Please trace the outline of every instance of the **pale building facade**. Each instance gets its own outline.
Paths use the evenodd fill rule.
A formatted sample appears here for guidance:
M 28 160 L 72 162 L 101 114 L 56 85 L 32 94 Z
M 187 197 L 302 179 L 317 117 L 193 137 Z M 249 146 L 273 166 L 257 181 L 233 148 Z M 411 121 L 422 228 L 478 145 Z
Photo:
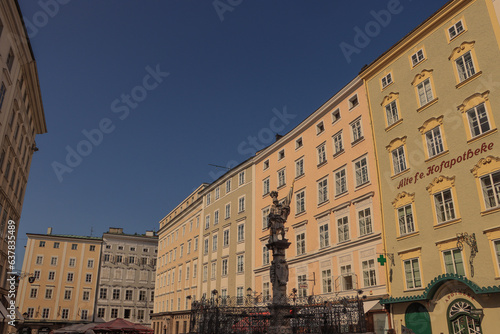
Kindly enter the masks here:
M 28 239 L 23 263 L 22 272 L 27 273 L 32 277 L 33 282 L 31 284 L 28 276 L 21 278 L 18 289 L 17 304 L 21 313 L 24 314 L 24 323 L 19 330 L 34 333 L 45 333 L 72 323 L 79 323 L 92 322 L 94 318 L 94 310 L 102 242 L 102 238 L 64 235 L 53 235 L 50 227 L 47 234 L 27 234 Z
M 327 298 L 366 295 L 365 311 L 369 311 L 386 293 L 386 269 L 377 262 L 377 258 L 384 253 L 378 189 L 378 183 L 366 91 L 360 78 L 356 78 L 291 131 L 273 144 L 259 152 L 255 158 L 255 216 L 259 218 L 255 226 L 255 288 L 268 300 L 272 291 L 269 272 L 272 256 L 266 246 L 268 241 L 267 218 L 272 202 L 270 192 L 277 189 L 280 202 L 288 196 L 292 185 L 290 212 L 286 225 L 287 229 L 286 236 L 291 244 L 286 253 L 289 268 L 288 295 L 296 288 L 299 297 L 319 295 Z M 375 321 L 384 328 L 387 316 L 383 311 L 371 317 L 371 322 Z
M 150 326 L 151 322 L 151 316 L 153 312 L 154 292 L 156 277 L 158 238 L 153 231 L 146 231 L 145 235 L 131 234 L 124 234 L 122 228 L 109 228 L 109 231 L 103 234 L 103 242 L 99 281 L 97 289 L 96 312 L 95 310 L 96 319 L 108 321 L 118 318 L 122 318 L 128 321 Z
M 382 301 L 391 311 L 393 318 L 392 325 L 398 334 L 404 325 L 417 333 L 498 333 L 500 302 L 500 151 L 498 130 L 500 97 L 497 80 L 500 76 L 500 51 L 499 47 L 500 29 L 497 16 L 499 7 L 498 1 L 486 0 L 455 0 L 448 3 L 362 71 L 360 75 L 366 83 L 371 108 L 381 189 L 387 250 L 394 258 L 394 263 L 389 263 L 390 297 Z M 462 241 L 457 236 L 466 234 L 471 238 Z
M 154 312 L 152 316 L 152 326 L 156 334 L 170 334 L 187 333 L 189 329 L 189 316 L 192 299 L 200 298 L 199 280 L 201 261 L 201 255 L 203 207 L 203 197 L 201 193 L 209 184 L 202 184 L 160 221 L 158 235 L 159 240 L 155 292 Z
M 204 197 L 203 223 L 201 227 L 201 252 L 200 256 L 201 272 L 199 279 L 201 298 L 213 298 L 212 292 L 217 291 L 218 296 L 224 299 L 228 297 L 237 297 L 236 303 L 243 303 L 245 297 L 253 289 L 252 274 L 254 252 L 253 251 L 254 220 L 253 209 L 253 157 L 232 169 L 204 189 L 201 195 Z
M 8 250 L 7 235 L 10 230 L 17 237 L 24 196 L 33 154 L 37 149 L 34 136 L 47 132 L 35 60 L 23 22 L 19 6 L 16 0 L 8 0 L 0 2 L 0 149 L 0 302 L 4 307 L 8 306 L 6 273 L 8 265 L 7 261 Z M 0 333 L 7 333 L 7 324 L 3 321 L 0 325 Z M 8 230 L 8 220 L 14 221 L 16 229 Z

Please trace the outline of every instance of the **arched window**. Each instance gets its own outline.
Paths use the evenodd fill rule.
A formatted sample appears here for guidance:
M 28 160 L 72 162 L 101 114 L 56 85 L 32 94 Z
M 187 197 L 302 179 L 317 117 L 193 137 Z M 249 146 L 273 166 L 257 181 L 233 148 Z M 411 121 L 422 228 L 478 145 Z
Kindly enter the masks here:
M 476 309 L 474 305 L 468 301 L 464 299 L 458 299 L 453 301 L 448 308 L 447 314 L 450 334 L 482 334 L 479 315 L 474 315 L 472 311 Z

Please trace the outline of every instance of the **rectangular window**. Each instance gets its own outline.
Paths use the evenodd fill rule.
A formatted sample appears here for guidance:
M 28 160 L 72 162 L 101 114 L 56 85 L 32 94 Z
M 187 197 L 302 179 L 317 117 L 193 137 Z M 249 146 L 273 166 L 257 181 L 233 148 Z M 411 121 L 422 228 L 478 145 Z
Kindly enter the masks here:
M 67 276 L 67 282 L 73 282 L 74 274 L 75 273 L 68 273 Z
M 243 241 L 245 238 L 245 228 L 244 230 L 245 225 L 243 224 L 239 224 L 237 228 L 237 238 L 238 242 Z
M 455 213 L 452 195 L 450 188 L 441 192 L 434 194 L 434 199 L 437 217 L 438 223 L 439 223 L 455 219 Z
M 89 247 L 89 251 L 95 251 L 95 245 L 90 245 Z
M 105 308 L 98 308 L 97 317 L 100 318 L 104 318 L 105 316 Z
M 394 172 L 395 175 L 398 174 L 407 169 L 405 155 L 404 148 L 405 147 L 401 146 L 391 152 L 392 156 Z
M 220 195 L 220 189 L 218 186 L 215 190 L 215 200 L 219 199 Z M 192 222 L 191 223 L 192 225 Z
M 99 293 L 99 299 L 107 299 L 107 288 L 100 288 Z
M 263 285 L 263 293 L 262 291 L 263 301 L 265 302 L 270 301 L 270 282 L 264 282 Z
M 325 144 L 323 144 L 317 147 L 318 159 L 318 165 L 322 164 L 322 163 L 326 162 L 327 158 L 326 157 L 326 151 Z
M 69 300 L 71 299 L 72 291 L 73 290 L 66 289 L 64 293 L 64 298 L 65 300 Z
M 60 243 L 59 242 L 54 242 L 53 247 L 53 248 L 58 249 L 60 247 Z
M 353 289 L 353 278 L 351 270 L 351 265 L 344 265 L 346 266 L 341 266 L 342 287 L 343 292 L 344 291 Z
M 333 292 L 332 279 L 332 277 L 331 270 L 329 269 L 322 271 L 322 290 L 323 294 Z
M 471 110 L 466 111 L 467 116 L 470 130 L 473 138 L 478 136 L 491 130 L 491 127 L 485 107 L 483 103 L 475 107 L 470 109 Z
M 301 234 L 297 234 L 296 237 L 297 256 L 300 255 L 305 254 L 306 250 L 306 248 L 305 233 L 299 233 Z
M 212 237 L 212 251 L 217 251 L 218 243 L 218 235 L 216 234 L 215 233 Z
M 301 192 L 296 193 L 296 214 L 299 214 L 305 211 L 305 190 L 299 191 Z
M 8 55 L 6 63 L 9 71 L 9 73 L 12 69 L 13 64 L 14 62 L 14 54 L 12 49 L 10 49 Z
M 421 278 L 420 274 L 419 261 L 418 259 L 412 259 L 404 261 L 405 278 L 406 282 L 406 288 L 409 289 L 420 288 L 422 285 Z
M 492 208 L 500 206 L 500 172 L 495 172 L 482 177 L 481 178 L 481 185 L 484 199 L 487 209 Z
M 303 146 L 303 142 L 302 137 L 300 138 L 298 138 L 295 143 L 296 143 L 296 149 L 298 149 L 302 147 Z
M 230 218 L 231 212 L 231 205 L 229 202 L 227 205 L 226 203 L 225 210 L 225 219 L 226 219 Z
M 296 177 L 298 177 L 304 175 L 304 159 L 300 159 L 295 162 L 296 172 Z
M 417 65 L 419 63 L 425 59 L 423 51 L 423 49 L 421 49 L 419 50 L 411 56 L 412 63 L 413 67 Z
M 50 271 L 48 275 L 48 280 L 51 281 L 55 280 L 55 273 L 54 271 Z
M 265 170 L 269 168 L 269 160 L 267 160 L 263 162 L 263 170 Z
M 198 247 L 198 237 L 195 237 L 194 240 L 194 251 L 197 251 Z
M 208 254 L 209 246 L 209 240 L 210 239 L 206 238 L 204 240 L 204 254 Z
M 117 318 L 118 316 L 118 309 L 114 308 L 112 308 L 111 311 L 111 318 Z
M 0 86 L 0 108 L 2 107 L 6 93 L 6 87 L 4 83 L 2 82 Z
M 245 171 L 243 171 L 239 173 L 239 184 L 240 186 L 244 184 L 245 182 Z
M 119 300 L 120 298 L 120 289 L 113 289 L 113 293 L 112 298 L 114 300 Z
M 225 247 L 229 246 L 229 235 L 230 231 L 231 230 L 227 229 L 223 231 L 223 246 Z
M 71 249 L 73 250 L 77 250 L 78 246 L 77 244 L 72 244 Z
M 497 264 L 500 270 L 500 240 L 495 240 L 494 242 L 494 246 L 497 262 Z
M 336 192 L 336 196 L 337 196 L 346 192 L 347 192 L 347 184 L 346 173 L 345 169 L 338 170 L 340 171 L 335 172 Z
M 30 293 L 30 298 L 37 298 L 38 288 L 31 288 Z
M 400 235 L 403 235 L 411 233 L 415 231 L 414 222 L 412 211 L 412 207 L 411 204 L 405 206 L 398 209 L 398 218 L 400 231 Z
M 393 82 L 392 79 L 391 73 L 388 74 L 381 79 L 382 86 L 382 90 L 383 89 L 389 85 Z
M 352 137 L 352 143 L 354 143 L 357 141 L 362 139 L 363 137 L 361 124 L 361 120 L 360 118 L 351 123 Z
M 321 122 L 316 125 L 317 135 L 322 134 L 320 133 L 324 132 L 325 128 L 323 122 Z
M 328 247 L 329 245 L 329 227 L 328 223 L 320 226 L 319 227 L 320 244 L 320 248 Z
M 326 178 L 318 182 L 318 204 L 321 204 L 327 201 L 328 201 L 328 179 Z
M 205 221 L 205 229 L 209 229 L 210 225 L 210 215 L 207 215 Z
M 243 273 L 244 271 L 244 255 L 238 255 L 237 260 L 237 272 L 239 273 Z
M 348 241 L 349 239 L 349 231 L 348 216 L 344 216 L 344 217 L 337 219 L 338 227 L 338 239 L 339 243 L 341 242 Z
M 47 319 L 49 318 L 49 314 L 50 310 L 49 308 L 43 308 L 42 313 L 42 319 Z
M 431 86 L 430 79 L 428 78 L 418 85 L 417 88 L 420 104 L 420 106 L 423 106 L 432 101 L 433 99 L 432 87 Z
M 216 277 L 217 273 L 216 266 L 216 262 L 212 262 L 211 265 L 211 278 L 213 281 Z
M 262 229 L 267 229 L 268 227 L 268 217 L 270 212 L 270 208 L 269 207 L 262 210 Z
M 91 269 L 92 268 L 94 267 L 94 261 L 93 259 L 89 259 L 87 264 L 87 268 Z
M 432 157 L 437 155 L 443 152 L 444 148 L 441 134 L 440 127 L 438 126 L 426 132 L 425 135 L 429 157 Z
M 263 180 L 263 195 L 269 194 L 270 192 L 270 181 L 268 177 L 267 179 Z
M 228 272 L 228 260 L 227 258 L 222 260 L 221 273 L 222 276 L 227 276 Z
M 245 197 L 242 197 L 238 199 L 238 212 L 240 213 L 245 211 Z
M 214 226 L 218 224 L 219 222 L 219 210 L 218 210 L 214 212 Z
M 464 31 L 464 27 L 462 21 L 460 20 L 448 29 L 449 36 L 450 40 L 452 39 Z
M 203 268 L 203 281 L 207 281 L 208 277 L 208 265 L 204 265 Z
M 126 290 L 125 293 L 125 300 L 132 300 L 133 298 L 133 291 L 131 290 Z
M 69 317 L 69 309 L 62 309 L 61 318 L 64 319 L 68 319 Z
M 473 62 L 470 51 L 469 53 L 468 51 L 467 53 L 455 60 L 459 76 L 460 83 L 461 82 L 473 76 L 476 73 Z
M 282 150 L 278 152 L 278 161 L 284 159 L 285 155 L 285 151 L 283 150 Z
M 367 234 L 372 233 L 372 225 L 371 212 L 370 208 L 366 208 L 359 211 L 358 212 L 358 220 L 359 224 L 360 236 L 366 235 Z
M 243 294 L 243 287 L 237 287 L 237 304 L 239 305 L 243 304 L 244 299 Z
M 206 204 L 207 206 L 210 205 L 211 201 L 211 195 L 209 192 L 206 196 Z
M 364 157 L 354 163 L 356 179 L 356 186 L 360 186 L 368 182 L 369 182 L 368 172 L 367 159 L 368 158 Z
M 268 265 L 270 262 L 270 254 L 269 250 L 267 246 L 263 246 L 263 250 L 262 248 L 263 254 L 263 265 Z
M 349 99 L 349 109 L 352 109 L 358 105 L 359 105 L 359 102 L 358 97 L 359 96 L 355 95 Z
M 230 179 L 226 181 L 226 193 L 229 193 L 231 190 L 231 179 Z
M 40 241 L 39 243 L 39 247 L 43 247 L 41 248 L 45 247 L 45 241 Z
M 332 123 L 335 123 L 341 118 L 340 111 L 341 110 L 337 109 L 332 112 Z
M 86 301 L 90 300 L 90 291 L 86 291 L 88 290 L 84 291 L 83 290 L 82 300 L 88 300 Z
M 33 274 L 33 278 L 34 276 L 35 280 L 39 280 L 40 278 L 40 274 L 41 274 L 40 270 L 35 270 Z
M 298 297 L 306 297 L 307 295 L 307 275 L 305 274 L 301 275 L 298 275 L 297 279 L 298 285 Z
M 385 106 L 387 121 L 388 126 L 389 126 L 395 123 L 399 120 L 399 116 L 398 112 L 397 105 L 396 101 L 392 101 L 392 102 L 388 104 Z
M 342 131 L 339 132 L 333 136 L 333 140 L 335 153 L 334 153 L 335 155 L 338 154 L 344 150 L 342 139 Z
M 461 252 L 458 248 L 453 250 L 448 250 L 443 252 L 444 262 L 445 266 L 445 270 L 447 274 L 455 274 L 465 276 L 465 272 L 464 265 Z
M 374 286 L 377 284 L 376 281 L 375 262 L 372 258 L 372 260 L 364 261 L 362 263 L 363 277 L 364 283 L 364 287 Z
M 286 180 L 285 169 L 280 169 L 282 170 L 278 171 L 278 188 L 285 185 L 286 184 Z
M 51 288 L 46 288 L 45 293 L 45 299 L 52 299 L 53 289 Z

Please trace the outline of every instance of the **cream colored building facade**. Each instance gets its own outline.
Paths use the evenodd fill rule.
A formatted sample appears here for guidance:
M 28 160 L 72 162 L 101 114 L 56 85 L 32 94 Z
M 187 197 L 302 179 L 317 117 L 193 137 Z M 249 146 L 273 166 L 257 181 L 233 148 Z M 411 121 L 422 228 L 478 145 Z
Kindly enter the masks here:
M 157 265 L 154 304 L 154 312 L 152 316 L 152 326 L 156 334 L 188 333 L 189 328 L 189 318 L 191 301 L 200 297 L 200 268 L 202 264 L 200 247 L 202 242 L 203 198 L 201 193 L 209 184 L 202 184 L 160 221 L 160 228 L 158 232 L 159 239 Z
M 4 308 L 9 306 L 7 280 L 8 262 L 8 231 L 14 232 L 10 236 L 17 236 L 22 207 L 33 154 L 36 150 L 35 135 L 47 133 L 35 59 L 22 19 L 22 15 L 16 0 L 6 0 L 0 2 L 0 302 Z M 8 327 L 6 322 L 0 322 L 0 333 L 6 333 Z M 8 220 L 14 220 L 16 229 L 8 229 Z
M 212 292 L 217 291 L 219 297 L 224 299 L 228 297 L 237 297 L 236 304 L 243 303 L 244 299 L 253 288 L 252 273 L 254 252 L 253 251 L 254 222 L 253 207 L 254 198 L 253 193 L 253 159 L 249 159 L 230 170 L 203 190 L 204 202 L 204 215 L 200 235 L 201 248 L 200 261 L 201 267 L 200 288 L 201 298 L 213 298 Z
M 417 333 L 498 333 L 500 306 L 500 139 L 498 131 L 500 96 L 498 89 L 500 51 L 499 47 L 500 29 L 498 21 L 499 2 L 490 0 L 452 0 L 362 71 L 360 75 L 365 81 L 370 103 L 376 146 L 387 250 L 394 258 L 394 264 L 389 263 L 390 297 L 381 302 L 391 309 L 392 324 L 397 333 L 401 333 L 404 325 Z M 466 233 L 469 239 L 458 239 Z
M 255 287 L 267 300 L 272 292 L 269 272 L 272 256 L 266 246 L 268 241 L 267 218 L 272 202 L 270 192 L 277 189 L 280 202 L 289 194 L 292 184 L 291 211 L 286 224 L 287 229 L 286 236 L 291 244 L 286 253 L 289 268 L 288 295 L 296 288 L 300 297 L 318 295 L 328 298 L 355 296 L 366 296 L 365 312 L 376 305 L 379 299 L 386 296 L 386 269 L 377 262 L 377 258 L 384 253 L 378 189 L 378 183 L 366 91 L 360 78 L 355 78 L 340 91 L 306 119 L 284 136 L 255 156 L 255 216 L 259 218 L 255 225 Z M 383 330 L 386 326 L 386 313 L 382 311 L 369 316 L 372 328 L 374 323 Z
M 24 314 L 24 323 L 19 330 L 31 330 L 31 333 L 45 333 L 72 323 L 92 322 L 95 316 L 94 311 L 102 242 L 102 238 L 59 235 L 52 234 L 50 227 L 47 234 L 27 234 L 28 239 L 22 269 L 22 273 L 29 273 L 35 280 L 30 284 L 28 277 L 22 278 L 19 283 L 17 304 L 21 313 Z

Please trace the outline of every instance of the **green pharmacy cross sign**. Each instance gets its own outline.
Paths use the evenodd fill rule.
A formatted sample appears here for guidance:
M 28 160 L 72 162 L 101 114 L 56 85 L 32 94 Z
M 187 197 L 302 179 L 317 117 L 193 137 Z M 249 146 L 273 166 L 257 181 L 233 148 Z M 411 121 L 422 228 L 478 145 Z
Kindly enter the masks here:
M 385 256 L 381 254 L 377 259 L 377 261 L 382 265 L 380 266 L 384 266 L 387 261 L 388 260 L 384 257 Z

